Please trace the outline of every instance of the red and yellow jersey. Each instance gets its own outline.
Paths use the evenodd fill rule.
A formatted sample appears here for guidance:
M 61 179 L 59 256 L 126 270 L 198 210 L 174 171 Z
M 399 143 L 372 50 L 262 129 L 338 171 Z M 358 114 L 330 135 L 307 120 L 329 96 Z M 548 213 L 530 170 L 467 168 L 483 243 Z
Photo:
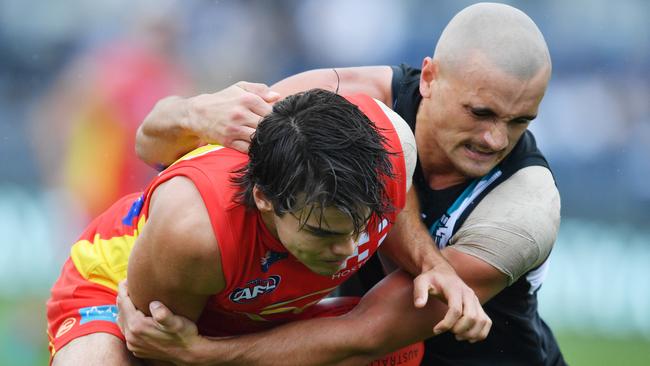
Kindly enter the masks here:
M 71 258 L 77 270 L 86 280 L 116 290 L 118 282 L 126 277 L 128 258 L 135 241 L 146 222 L 151 194 L 159 185 L 176 176 L 186 176 L 196 185 L 207 209 L 222 258 L 222 268 L 226 285 L 223 291 L 210 297 L 198 323 L 201 334 L 209 335 L 234 335 L 261 330 L 304 317 L 304 311 L 323 298 L 352 274 L 371 257 L 385 238 L 397 213 L 404 207 L 406 192 L 405 167 L 400 141 L 391 122 L 373 99 L 363 95 L 346 97 L 361 109 L 377 126 L 387 139 L 388 150 L 395 153 L 391 157 L 395 179 L 385 178 L 387 191 L 395 210 L 383 220 L 372 217 L 366 231 L 360 236 L 355 250 L 338 272 L 328 277 L 314 273 L 292 256 L 265 226 L 258 211 L 241 205 L 235 198 L 239 188 L 232 183 L 233 172 L 243 167 L 248 161 L 247 155 L 217 145 L 207 145 L 190 153 L 158 175 L 143 194 L 136 194 L 125 197 L 112 206 L 109 210 L 93 221 L 72 249 Z

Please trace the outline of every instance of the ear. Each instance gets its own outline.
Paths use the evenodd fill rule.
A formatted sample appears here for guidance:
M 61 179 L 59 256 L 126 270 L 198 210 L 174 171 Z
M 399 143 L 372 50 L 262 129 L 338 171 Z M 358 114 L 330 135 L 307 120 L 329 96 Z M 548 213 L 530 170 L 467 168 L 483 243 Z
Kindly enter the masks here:
M 253 188 L 253 196 L 257 209 L 261 212 L 268 212 L 273 211 L 273 206 L 271 202 L 265 195 L 258 187 L 256 184 Z
M 430 57 L 425 57 L 422 63 L 420 81 L 419 87 L 420 93 L 423 97 L 423 98 L 427 98 L 431 96 L 432 84 L 437 79 L 438 75 L 438 63 Z

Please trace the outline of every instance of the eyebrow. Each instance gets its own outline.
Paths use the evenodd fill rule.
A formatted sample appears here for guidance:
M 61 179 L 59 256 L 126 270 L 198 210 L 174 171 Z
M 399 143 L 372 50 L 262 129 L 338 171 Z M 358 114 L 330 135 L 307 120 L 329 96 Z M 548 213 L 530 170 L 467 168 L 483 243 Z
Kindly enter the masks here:
M 351 234 L 348 232 L 339 232 L 325 229 L 305 224 L 304 227 L 313 233 L 319 235 L 329 236 L 346 235 Z
M 482 114 L 495 116 L 498 114 L 491 109 L 492 108 L 484 107 L 477 107 L 469 105 L 466 106 L 472 110 L 472 112 Z M 525 119 L 531 121 L 533 120 L 538 116 L 534 115 L 523 115 L 511 119 L 510 121 L 520 120 L 521 119 Z

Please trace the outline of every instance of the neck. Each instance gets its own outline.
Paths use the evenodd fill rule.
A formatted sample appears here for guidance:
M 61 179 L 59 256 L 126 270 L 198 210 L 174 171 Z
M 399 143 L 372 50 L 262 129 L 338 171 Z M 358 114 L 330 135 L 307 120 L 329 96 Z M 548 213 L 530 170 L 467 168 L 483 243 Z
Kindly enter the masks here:
M 279 240 L 276 227 L 273 218 L 273 214 L 272 212 L 268 212 L 260 211 L 260 215 L 263 224 L 273 236 L 274 237 Z
M 449 175 L 431 174 L 427 176 L 425 172 L 425 177 L 427 180 L 429 187 L 433 190 L 440 190 L 463 183 L 469 178 L 461 175 Z

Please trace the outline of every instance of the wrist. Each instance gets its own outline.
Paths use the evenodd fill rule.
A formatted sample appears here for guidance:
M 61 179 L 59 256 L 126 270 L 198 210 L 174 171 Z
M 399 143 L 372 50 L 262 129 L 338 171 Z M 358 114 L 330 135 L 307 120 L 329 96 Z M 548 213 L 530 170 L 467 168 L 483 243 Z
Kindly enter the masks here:
M 439 258 L 431 258 L 422 262 L 421 265 L 421 273 L 429 272 L 430 271 L 434 271 L 440 273 L 447 272 L 447 273 L 451 271 L 455 273 L 455 270 L 451 264 L 445 260 L 443 256 Z
M 207 346 L 208 339 L 202 336 L 197 336 L 196 341 L 191 344 L 188 348 L 188 352 L 184 353 L 183 358 L 183 364 L 195 366 L 205 366 L 210 365 L 209 354 L 206 350 Z
M 200 132 L 197 128 L 197 124 L 194 117 L 196 114 L 193 110 L 193 97 L 187 98 L 175 96 L 168 97 L 167 104 L 168 111 L 165 115 L 173 117 L 167 120 L 166 135 L 166 139 L 173 141 L 171 146 L 176 146 L 174 150 L 175 154 L 172 159 L 171 163 L 179 158 L 183 155 L 199 146 L 201 140 L 199 136 Z
M 212 366 L 224 364 L 234 364 L 236 352 L 229 351 L 225 341 L 202 336 L 198 336 L 195 342 L 190 347 L 186 355 L 186 360 L 183 361 L 188 365 L 197 366 Z
M 198 139 L 192 116 L 195 114 L 192 110 L 193 106 L 193 97 L 187 98 L 175 96 L 170 98 L 170 107 L 174 112 L 169 114 L 175 116 L 174 121 L 171 121 L 178 137 L 185 139 Z
M 456 274 L 456 272 L 453 266 L 443 258 L 442 259 L 435 261 L 435 262 L 431 268 L 431 270 L 436 271 L 440 273 L 452 273 Z

